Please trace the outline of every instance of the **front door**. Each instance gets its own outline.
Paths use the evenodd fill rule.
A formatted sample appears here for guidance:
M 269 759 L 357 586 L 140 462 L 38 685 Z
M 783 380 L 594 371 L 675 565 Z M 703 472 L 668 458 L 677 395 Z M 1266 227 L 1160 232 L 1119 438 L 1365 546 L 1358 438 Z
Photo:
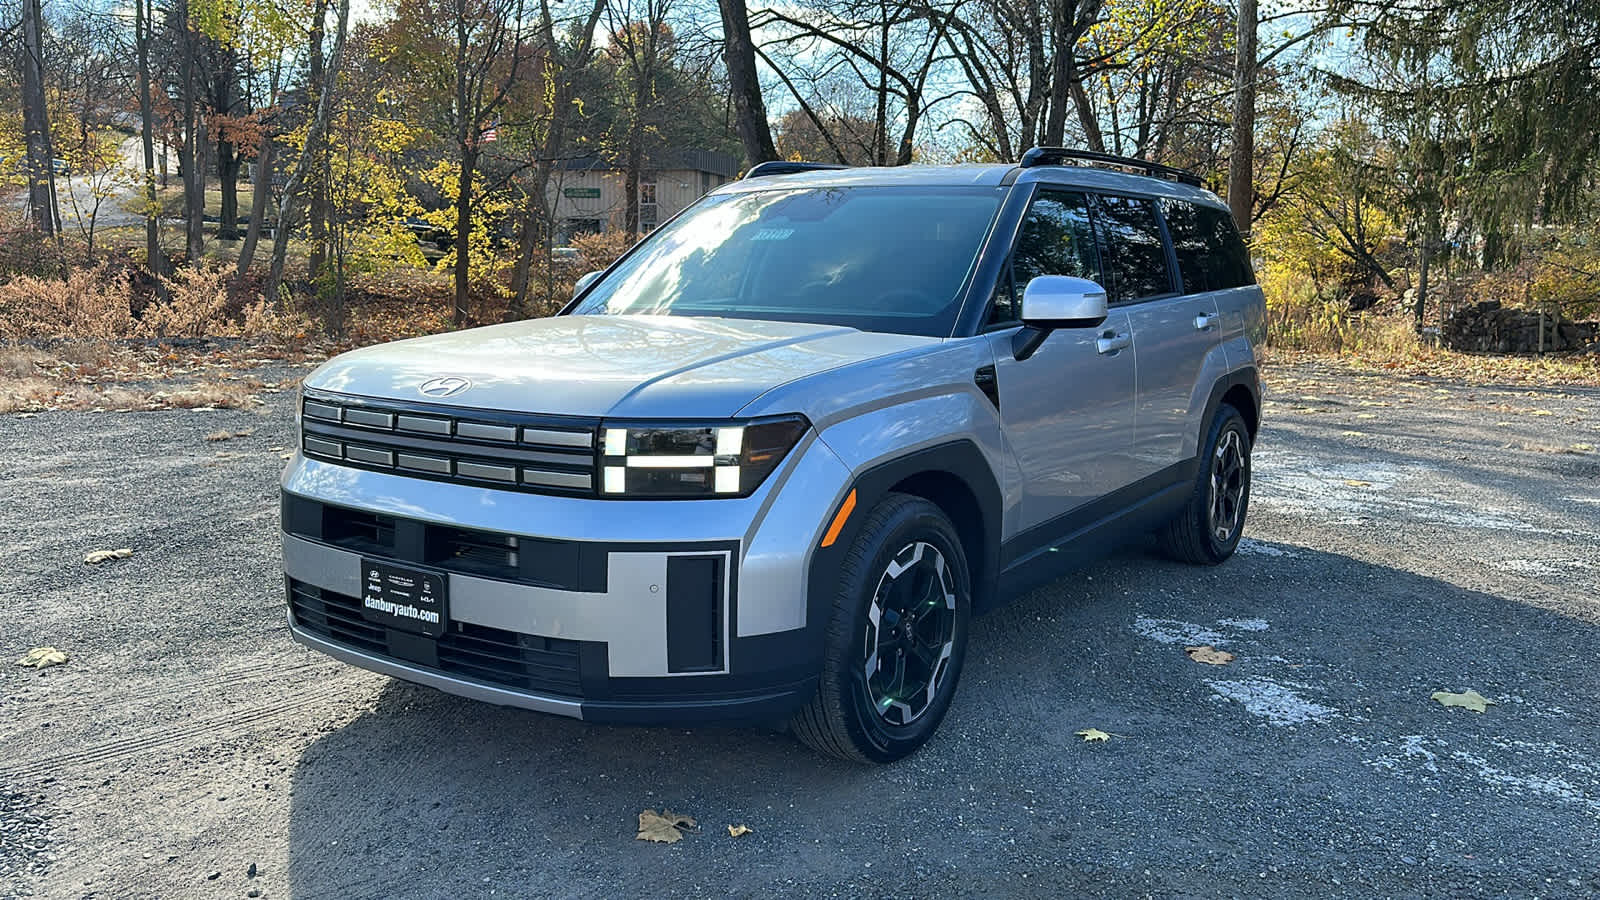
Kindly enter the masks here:
M 1018 361 L 1012 352 L 1023 290 L 1029 279 L 1041 275 L 1070 275 L 1101 282 L 1101 269 L 1083 193 L 1046 187 L 1037 192 L 1021 227 L 1008 271 L 998 286 L 988 325 L 995 359 L 1002 434 L 1020 468 L 1020 511 L 1008 536 L 1055 520 L 1133 481 L 1135 371 L 1133 335 L 1126 311 L 1114 309 L 1101 327 L 1054 330 L 1031 357 Z

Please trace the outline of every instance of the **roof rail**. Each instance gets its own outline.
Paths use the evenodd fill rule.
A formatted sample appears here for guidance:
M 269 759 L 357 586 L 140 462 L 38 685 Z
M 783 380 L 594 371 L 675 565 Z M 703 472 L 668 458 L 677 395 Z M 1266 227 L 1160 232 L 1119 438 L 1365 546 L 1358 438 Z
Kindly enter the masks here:
M 792 174 L 802 172 L 817 170 L 842 169 L 847 167 L 843 165 L 817 162 L 791 161 L 778 160 L 763 162 L 754 166 L 744 175 L 745 179 L 760 177 Z
M 1200 176 L 1184 170 L 1140 159 L 1078 149 L 1051 147 L 1034 147 L 1025 152 L 1019 164 L 1023 168 L 1045 165 L 1060 165 L 1067 162 L 1079 164 L 1113 166 L 1131 169 L 1153 177 L 1164 178 L 1197 187 L 1203 184 Z

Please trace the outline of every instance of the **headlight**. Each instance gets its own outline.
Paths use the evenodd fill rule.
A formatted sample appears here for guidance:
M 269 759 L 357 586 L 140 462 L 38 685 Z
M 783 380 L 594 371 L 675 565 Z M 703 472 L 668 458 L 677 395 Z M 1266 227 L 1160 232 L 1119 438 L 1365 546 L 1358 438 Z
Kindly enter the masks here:
M 606 423 L 602 429 L 601 486 L 603 495 L 617 497 L 741 497 L 753 492 L 777 466 L 809 427 L 809 422 L 799 415 L 778 418 L 700 425 L 670 425 L 650 423 Z

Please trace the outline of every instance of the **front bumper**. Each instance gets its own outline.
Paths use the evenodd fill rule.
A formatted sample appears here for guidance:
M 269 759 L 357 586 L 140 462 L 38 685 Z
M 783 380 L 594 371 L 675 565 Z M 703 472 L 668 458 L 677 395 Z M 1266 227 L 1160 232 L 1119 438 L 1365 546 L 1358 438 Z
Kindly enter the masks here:
M 283 550 L 291 631 L 296 641 L 352 664 L 478 700 L 599 721 L 641 723 L 766 720 L 783 717 L 810 698 L 820 669 L 825 609 L 812 610 L 806 570 L 828 515 L 847 487 L 848 471 L 821 442 L 810 440 L 752 497 L 726 500 L 620 501 L 534 495 L 426 481 L 295 457 L 283 479 Z M 440 570 L 448 580 L 449 630 L 437 640 L 375 625 L 360 612 L 362 560 Z

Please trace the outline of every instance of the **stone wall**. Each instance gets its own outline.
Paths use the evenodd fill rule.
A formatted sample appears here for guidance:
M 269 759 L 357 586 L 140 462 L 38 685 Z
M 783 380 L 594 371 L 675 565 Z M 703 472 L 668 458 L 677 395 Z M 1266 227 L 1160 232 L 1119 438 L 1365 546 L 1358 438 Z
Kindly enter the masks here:
M 1579 351 L 1600 352 L 1600 323 L 1571 321 L 1549 313 L 1543 315 L 1543 347 L 1540 346 L 1541 315 L 1538 311 L 1503 307 L 1499 301 L 1486 301 L 1459 309 L 1450 315 L 1441 328 L 1443 346 L 1456 350 L 1520 354 L 1557 351 L 1566 352 Z

